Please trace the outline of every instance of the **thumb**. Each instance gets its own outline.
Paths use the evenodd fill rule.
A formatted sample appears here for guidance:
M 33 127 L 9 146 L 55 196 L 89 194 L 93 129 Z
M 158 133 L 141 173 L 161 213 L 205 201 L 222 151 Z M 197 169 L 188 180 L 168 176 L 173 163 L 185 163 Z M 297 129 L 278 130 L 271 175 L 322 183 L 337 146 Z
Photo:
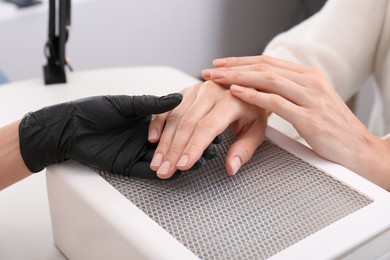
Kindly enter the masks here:
M 235 175 L 242 165 L 249 161 L 252 157 L 254 153 L 263 141 L 265 136 L 265 127 L 262 127 L 263 131 L 259 131 L 259 123 L 262 124 L 258 119 L 256 123 L 255 121 L 250 128 L 246 131 L 237 136 L 236 140 L 230 147 L 226 157 L 226 168 L 229 175 Z
M 124 115 L 130 117 L 136 115 L 141 115 L 141 116 L 153 114 L 158 114 L 166 112 L 171 110 L 180 104 L 182 99 L 182 95 L 178 93 L 175 93 L 160 97 L 151 95 L 135 96 L 116 96 L 112 98 L 115 100 L 115 105 L 118 110 Z

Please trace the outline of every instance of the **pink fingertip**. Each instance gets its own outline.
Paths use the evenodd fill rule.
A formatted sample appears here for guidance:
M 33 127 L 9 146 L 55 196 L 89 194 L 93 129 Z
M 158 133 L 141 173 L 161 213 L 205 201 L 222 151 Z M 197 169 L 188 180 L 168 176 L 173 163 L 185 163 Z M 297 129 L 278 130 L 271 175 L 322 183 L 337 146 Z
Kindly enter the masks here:
M 163 155 L 160 153 L 158 153 L 154 155 L 150 165 L 152 166 L 150 167 L 156 168 L 160 167 L 160 166 L 162 163 L 163 159 Z
M 241 93 L 245 92 L 245 88 L 237 85 L 232 85 L 230 88 L 231 92 L 236 93 Z
M 227 64 L 227 59 L 225 58 L 221 58 L 223 59 L 217 59 L 213 60 L 213 64 L 215 67 L 219 67 L 223 66 Z
M 232 171 L 233 169 L 232 175 L 235 175 L 238 171 L 240 168 L 242 164 L 240 158 L 237 156 L 236 156 L 232 159 L 231 163 Z
M 153 128 L 149 133 L 148 138 L 149 141 L 157 141 L 159 137 L 159 135 L 157 129 Z

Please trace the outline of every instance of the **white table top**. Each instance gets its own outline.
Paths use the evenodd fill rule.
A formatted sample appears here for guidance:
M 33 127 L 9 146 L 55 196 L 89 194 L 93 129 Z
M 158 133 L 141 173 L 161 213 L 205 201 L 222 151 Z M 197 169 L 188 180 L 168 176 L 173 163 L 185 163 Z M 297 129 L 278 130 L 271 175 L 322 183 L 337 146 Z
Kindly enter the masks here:
M 0 107 L 1 113 L 0 126 L 3 126 L 20 118 L 26 113 L 51 104 L 67 101 L 77 98 L 94 95 L 113 94 L 154 94 L 161 95 L 169 93 L 165 90 L 169 84 L 169 89 L 181 89 L 198 81 L 194 78 L 172 68 L 162 67 L 141 67 L 137 68 L 121 68 L 90 71 L 72 73 L 68 73 L 68 84 L 44 86 L 41 78 L 37 79 L 0 85 Z M 0 192 L 0 259 L 66 259 L 54 246 L 46 191 L 45 172 L 40 172 Z M 149 83 L 143 86 L 143 82 Z

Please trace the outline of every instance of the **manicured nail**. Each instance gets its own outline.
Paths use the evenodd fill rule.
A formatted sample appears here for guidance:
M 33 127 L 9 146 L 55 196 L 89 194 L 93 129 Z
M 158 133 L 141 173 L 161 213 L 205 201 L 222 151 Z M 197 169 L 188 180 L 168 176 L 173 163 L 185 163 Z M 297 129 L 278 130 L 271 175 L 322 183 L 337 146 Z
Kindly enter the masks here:
M 162 163 L 160 167 L 157 171 L 157 174 L 165 175 L 169 172 L 171 164 L 171 162 L 170 161 L 166 161 Z
M 241 93 L 245 92 L 245 88 L 237 85 L 231 85 L 230 89 L 231 91 L 232 92 L 237 93 Z
M 163 155 L 160 153 L 158 153 L 154 155 L 152 160 L 151 162 L 151 166 L 158 167 L 160 167 L 161 164 L 163 159 Z
M 158 138 L 158 133 L 157 129 L 153 128 L 149 133 L 148 139 L 151 140 L 157 140 Z
M 202 77 L 205 79 L 209 79 L 211 76 L 211 70 L 205 69 L 207 70 L 203 70 L 202 73 Z
M 225 71 L 215 70 L 211 72 L 211 78 L 214 79 L 220 79 L 225 77 L 226 73 Z
M 213 64 L 216 68 L 217 67 L 223 66 L 227 64 L 227 59 L 225 58 L 221 58 L 223 59 L 217 59 L 213 60 Z
M 232 175 L 235 175 L 237 173 L 241 166 L 241 161 L 239 157 L 237 156 L 236 156 L 232 159 L 231 164 L 233 171 Z
M 189 160 L 189 156 L 187 154 L 183 154 L 185 155 L 182 155 L 177 164 L 177 167 L 184 167 L 187 163 Z

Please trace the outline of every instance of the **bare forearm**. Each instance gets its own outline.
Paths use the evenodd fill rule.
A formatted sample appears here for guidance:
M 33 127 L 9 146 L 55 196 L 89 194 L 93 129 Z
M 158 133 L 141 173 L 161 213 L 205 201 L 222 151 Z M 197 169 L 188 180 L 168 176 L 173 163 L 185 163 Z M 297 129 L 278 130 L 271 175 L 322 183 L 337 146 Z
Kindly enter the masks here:
M 0 190 L 5 188 L 27 177 L 31 174 L 24 163 L 23 159 L 22 159 L 19 147 L 19 135 L 18 131 L 19 121 L 0 128 Z

